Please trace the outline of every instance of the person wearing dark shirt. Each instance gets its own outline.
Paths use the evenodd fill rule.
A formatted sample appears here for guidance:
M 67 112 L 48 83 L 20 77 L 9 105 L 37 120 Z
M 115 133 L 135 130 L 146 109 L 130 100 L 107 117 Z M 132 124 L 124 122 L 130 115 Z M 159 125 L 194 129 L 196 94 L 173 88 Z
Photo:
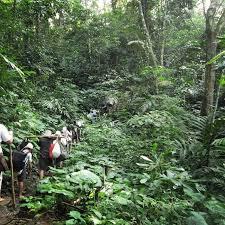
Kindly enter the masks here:
M 39 176 L 41 180 L 44 177 L 45 173 L 52 164 L 52 159 L 50 159 L 49 154 L 49 150 L 50 146 L 55 138 L 53 137 L 52 136 L 52 132 L 49 130 L 47 130 L 39 140 L 40 151 L 39 166 Z

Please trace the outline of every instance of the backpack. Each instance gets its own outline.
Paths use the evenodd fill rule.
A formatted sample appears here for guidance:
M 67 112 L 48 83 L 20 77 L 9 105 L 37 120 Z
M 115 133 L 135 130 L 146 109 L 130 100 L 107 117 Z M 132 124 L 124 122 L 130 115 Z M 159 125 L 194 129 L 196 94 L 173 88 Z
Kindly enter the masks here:
M 18 172 L 22 170 L 25 166 L 25 159 L 27 155 L 26 153 L 22 152 L 22 151 L 27 144 L 29 143 L 28 139 L 24 139 L 17 147 L 17 151 L 13 151 L 12 156 L 13 166 L 13 170 L 16 172 Z
M 54 142 L 50 144 L 49 151 L 49 158 L 52 159 L 56 159 L 61 155 L 61 151 L 60 146 L 57 140 L 54 144 Z
M 22 151 L 25 146 L 29 143 L 28 139 L 24 139 L 17 147 L 18 152 L 19 151 Z
M 25 164 L 25 159 L 27 155 L 27 154 L 20 151 L 14 151 L 12 155 L 13 166 L 13 170 L 16 172 L 18 172 L 22 170 L 23 168 L 24 170 Z

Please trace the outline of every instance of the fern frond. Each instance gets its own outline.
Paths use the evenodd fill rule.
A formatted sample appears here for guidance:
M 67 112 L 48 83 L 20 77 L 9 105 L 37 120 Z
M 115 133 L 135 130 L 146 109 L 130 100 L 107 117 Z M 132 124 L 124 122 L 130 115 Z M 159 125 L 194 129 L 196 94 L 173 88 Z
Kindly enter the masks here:
M 13 69 L 19 74 L 23 81 L 24 83 L 25 81 L 25 77 L 24 79 L 25 75 L 21 69 L 20 69 L 13 63 L 3 55 L 0 53 L 0 55 L 9 66 Z

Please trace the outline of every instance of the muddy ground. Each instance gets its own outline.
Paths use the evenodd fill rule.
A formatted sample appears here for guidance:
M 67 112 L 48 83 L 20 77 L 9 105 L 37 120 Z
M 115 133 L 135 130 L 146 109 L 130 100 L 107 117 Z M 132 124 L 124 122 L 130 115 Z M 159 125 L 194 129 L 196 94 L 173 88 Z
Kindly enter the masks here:
M 16 209 L 13 208 L 11 193 L 11 178 L 9 174 L 5 174 L 3 179 L 2 190 L 2 196 L 5 200 L 4 201 L 0 203 L 0 225 L 52 225 L 56 223 L 56 220 L 54 215 L 49 214 L 35 215 L 27 211 L 20 207 L 20 203 L 21 203 L 18 198 L 18 189 L 16 176 L 15 178 L 14 187 L 15 185 L 16 199 Z M 34 171 L 30 177 L 27 177 L 26 181 L 25 179 L 25 191 L 24 196 L 34 196 L 36 193 L 36 186 L 38 181 L 38 177 L 36 171 Z

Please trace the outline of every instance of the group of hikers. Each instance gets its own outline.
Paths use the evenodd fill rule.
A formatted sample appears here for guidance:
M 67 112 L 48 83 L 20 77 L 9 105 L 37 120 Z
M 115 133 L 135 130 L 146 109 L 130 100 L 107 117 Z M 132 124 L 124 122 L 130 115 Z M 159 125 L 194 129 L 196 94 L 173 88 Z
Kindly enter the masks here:
M 83 120 L 77 120 L 71 125 L 67 127 L 63 127 L 61 131 L 57 131 L 53 134 L 50 130 L 46 130 L 39 138 L 38 144 L 40 148 L 39 160 L 38 164 L 39 174 L 40 180 L 44 177 L 50 166 L 62 167 L 63 162 L 67 157 L 70 152 L 72 144 L 80 142 L 81 134 L 81 129 L 84 124 Z M 17 176 L 18 187 L 19 191 L 19 198 L 23 197 L 24 186 L 24 182 L 27 173 L 31 174 L 32 164 L 32 154 L 34 147 L 32 143 L 28 140 L 29 136 L 25 139 L 17 146 L 17 150 L 12 152 L 11 161 L 7 161 L 4 155 L 2 150 L 1 143 L 3 142 L 10 145 L 10 147 L 13 142 L 13 132 L 8 130 L 3 124 L 0 124 L 0 203 L 4 200 L 1 196 L 3 173 L 8 170 L 11 165 L 11 171 L 15 172 Z M 117 99 L 113 98 L 107 98 L 103 103 L 101 107 L 101 111 L 103 115 L 112 112 L 115 108 L 117 104 Z M 91 109 L 89 113 L 87 114 L 87 118 L 94 124 L 100 114 L 100 111 L 95 109 Z
M 50 166 L 62 167 L 63 162 L 67 157 L 70 152 L 71 146 L 76 143 L 80 142 L 81 136 L 81 129 L 83 125 L 83 120 L 79 120 L 74 122 L 74 124 L 67 127 L 63 127 L 61 131 L 57 131 L 53 134 L 50 130 L 46 130 L 41 136 L 38 136 L 38 143 L 40 150 L 38 165 L 39 174 L 40 180 L 44 177 Z M 32 164 L 32 153 L 35 146 L 28 140 L 32 137 L 27 137 L 17 146 L 17 150 L 12 152 L 12 164 L 10 165 L 9 161 L 7 161 L 4 155 L 2 150 L 1 143 L 3 142 L 10 145 L 13 143 L 13 132 L 8 130 L 3 124 L 0 124 L 0 202 L 5 201 L 1 196 L 2 183 L 3 177 L 3 172 L 8 170 L 11 165 L 12 165 L 14 171 L 17 176 L 17 180 L 19 192 L 19 198 L 23 198 L 24 186 L 24 181 L 26 178 L 27 173 L 31 174 Z

